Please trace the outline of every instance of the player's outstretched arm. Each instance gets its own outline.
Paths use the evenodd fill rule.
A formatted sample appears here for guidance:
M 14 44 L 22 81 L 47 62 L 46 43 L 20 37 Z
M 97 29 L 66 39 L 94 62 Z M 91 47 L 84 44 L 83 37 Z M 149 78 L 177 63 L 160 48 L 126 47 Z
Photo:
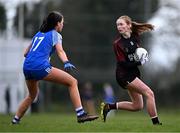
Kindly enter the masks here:
M 74 65 L 72 64 L 71 63 L 68 59 L 66 54 L 64 50 L 63 49 L 62 45 L 60 44 L 56 44 L 56 47 L 57 53 L 59 57 L 62 61 L 64 64 L 64 70 L 67 72 L 74 71 L 72 70 L 76 69 Z
M 67 55 L 66 54 L 62 46 L 62 44 L 57 44 L 55 45 L 58 56 L 62 61 L 63 63 L 68 61 Z

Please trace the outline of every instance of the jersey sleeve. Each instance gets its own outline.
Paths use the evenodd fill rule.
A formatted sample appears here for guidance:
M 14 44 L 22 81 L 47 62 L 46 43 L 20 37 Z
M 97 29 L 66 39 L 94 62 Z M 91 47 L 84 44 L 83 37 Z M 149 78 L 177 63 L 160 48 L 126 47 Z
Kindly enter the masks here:
M 61 34 L 57 33 L 59 32 L 54 31 L 52 32 L 52 36 L 53 46 L 54 46 L 59 43 L 60 44 L 62 44 L 62 38 Z

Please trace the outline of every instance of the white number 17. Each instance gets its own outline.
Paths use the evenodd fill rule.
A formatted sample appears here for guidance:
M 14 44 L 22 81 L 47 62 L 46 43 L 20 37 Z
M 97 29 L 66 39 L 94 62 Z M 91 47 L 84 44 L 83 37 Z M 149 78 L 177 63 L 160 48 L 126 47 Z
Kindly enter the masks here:
M 31 50 L 34 51 L 38 48 L 42 41 L 43 41 L 44 37 L 36 37 L 34 40 L 34 41 L 30 50 L 31 52 Z M 39 42 L 37 44 L 34 48 L 34 46 L 36 42 L 37 41 Z

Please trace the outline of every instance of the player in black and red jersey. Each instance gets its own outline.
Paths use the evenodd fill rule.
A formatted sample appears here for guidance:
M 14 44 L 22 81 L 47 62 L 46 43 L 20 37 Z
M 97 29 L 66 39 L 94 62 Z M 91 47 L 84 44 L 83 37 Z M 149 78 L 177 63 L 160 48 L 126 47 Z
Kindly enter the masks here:
M 139 47 L 140 43 L 140 40 L 139 35 L 147 31 L 150 31 L 154 29 L 154 26 L 150 24 L 144 23 L 139 23 L 132 21 L 130 17 L 126 16 L 121 16 L 116 20 L 117 29 L 119 33 L 113 44 L 114 50 L 116 57 L 117 63 L 116 74 L 116 78 L 118 83 L 122 88 L 127 89 L 129 95 L 131 99 L 131 101 L 125 101 L 113 103 L 112 104 L 108 103 L 101 103 L 101 115 L 104 122 L 106 121 L 106 118 L 109 111 L 114 109 L 117 110 L 119 109 L 131 111 L 137 111 L 142 109 L 143 107 L 143 95 L 146 99 L 146 105 L 148 113 L 154 125 L 160 125 L 163 123 L 160 123 L 158 117 L 156 107 L 154 94 L 152 90 L 140 79 L 140 72 L 138 68 L 138 67 L 144 64 L 149 60 L 146 58 L 142 58 L 138 61 L 136 61 L 135 56 L 135 50 Z

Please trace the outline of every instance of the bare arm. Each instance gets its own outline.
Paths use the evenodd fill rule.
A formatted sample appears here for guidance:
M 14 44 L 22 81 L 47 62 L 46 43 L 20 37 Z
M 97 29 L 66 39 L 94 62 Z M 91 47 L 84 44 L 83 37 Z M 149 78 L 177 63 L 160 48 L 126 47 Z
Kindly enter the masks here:
M 26 57 L 28 52 L 29 52 L 30 49 L 32 45 L 31 43 L 25 50 L 24 53 L 24 57 Z
M 67 56 L 62 46 L 62 44 L 56 44 L 55 46 L 58 56 L 62 61 L 63 62 L 69 61 L 68 60 Z

